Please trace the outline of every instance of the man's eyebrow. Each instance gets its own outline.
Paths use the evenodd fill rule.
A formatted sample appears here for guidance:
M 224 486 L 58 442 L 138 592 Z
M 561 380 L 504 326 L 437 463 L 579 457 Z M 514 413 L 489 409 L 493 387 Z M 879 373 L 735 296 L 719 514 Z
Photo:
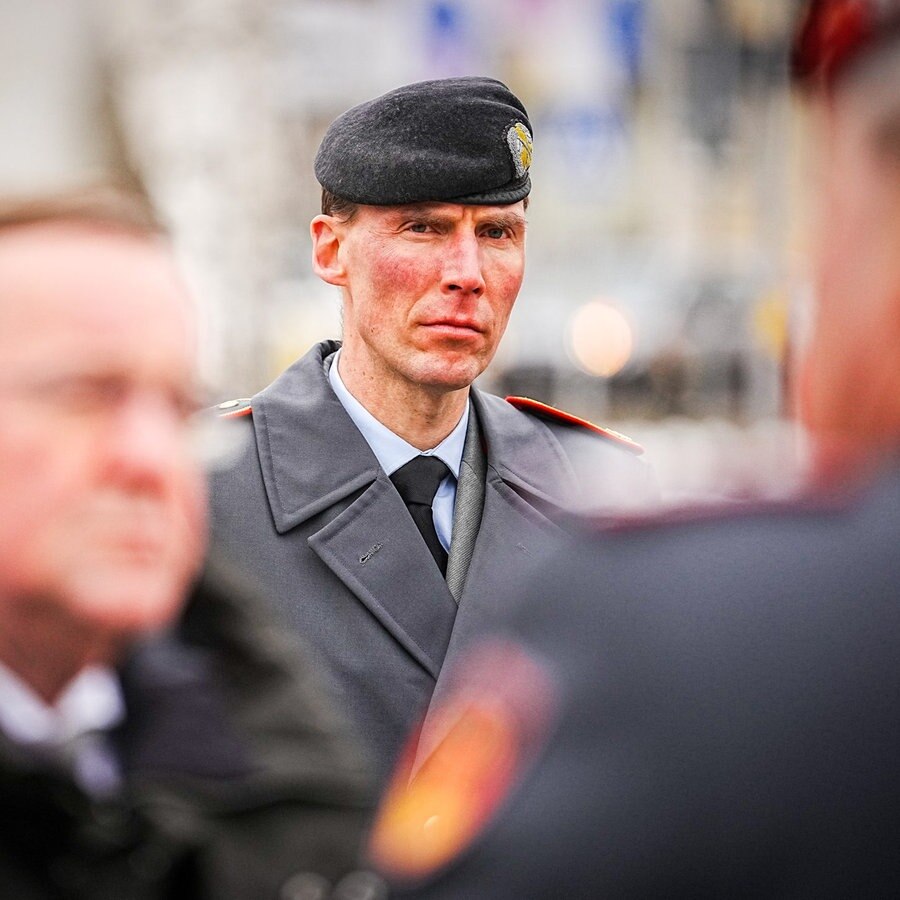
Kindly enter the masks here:
M 521 228 L 526 225 L 526 221 L 525 217 L 517 213 L 511 212 L 501 212 L 486 216 L 482 223 L 513 229 Z

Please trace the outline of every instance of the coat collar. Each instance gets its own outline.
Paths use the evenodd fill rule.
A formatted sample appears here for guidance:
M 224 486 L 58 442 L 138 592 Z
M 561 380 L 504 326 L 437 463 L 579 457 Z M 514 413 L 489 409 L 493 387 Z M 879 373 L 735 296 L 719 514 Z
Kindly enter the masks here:
M 330 340 L 318 344 L 253 399 L 253 421 L 266 490 L 277 530 L 283 533 L 375 481 L 380 471 L 378 461 L 330 387 L 326 372 L 340 343 Z M 553 432 L 537 419 L 519 411 L 501 399 L 473 388 L 471 395 L 481 426 L 488 464 L 501 479 L 543 501 L 562 506 L 571 501 L 576 485 L 574 472 Z
M 318 344 L 253 399 L 253 421 L 265 486 L 277 529 L 282 534 L 356 491 L 372 483 L 378 476 L 380 466 L 365 440 L 345 411 L 328 383 L 327 371 L 339 343 L 328 341 Z

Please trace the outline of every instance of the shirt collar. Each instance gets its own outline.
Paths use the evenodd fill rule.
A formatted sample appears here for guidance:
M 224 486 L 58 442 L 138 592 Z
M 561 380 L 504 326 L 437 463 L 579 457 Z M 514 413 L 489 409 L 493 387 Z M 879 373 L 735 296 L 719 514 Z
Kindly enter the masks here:
M 60 745 L 85 732 L 108 729 L 122 721 L 126 712 L 118 679 L 108 667 L 92 666 L 84 669 L 72 679 L 54 704 L 49 705 L 27 684 L 8 667 L 0 662 L 0 728 L 14 741 L 21 744 L 37 744 Z
M 443 461 L 458 480 L 470 409 L 469 399 L 459 421 L 449 435 L 434 448 L 421 451 L 393 432 L 377 419 L 352 395 L 343 382 L 338 370 L 340 349 L 333 358 L 328 375 L 331 386 L 348 415 L 366 440 L 385 473 L 389 475 L 418 455 L 435 456 Z

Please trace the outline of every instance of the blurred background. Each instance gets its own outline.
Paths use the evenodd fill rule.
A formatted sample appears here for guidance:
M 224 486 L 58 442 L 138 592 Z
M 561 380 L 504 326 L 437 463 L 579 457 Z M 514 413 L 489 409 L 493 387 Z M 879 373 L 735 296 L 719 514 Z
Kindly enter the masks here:
M 201 367 L 212 401 L 252 395 L 319 339 L 339 336 L 339 296 L 310 274 L 308 224 L 320 201 L 311 161 L 326 126 L 342 110 L 407 81 L 461 74 L 488 74 L 504 81 L 524 100 L 536 133 L 526 280 L 503 345 L 481 385 L 500 394 L 526 394 L 624 432 L 645 444 L 667 501 L 777 494 L 792 483 L 799 444 L 787 423 L 791 351 L 802 334 L 807 305 L 805 206 L 796 175 L 806 158 L 801 120 L 787 82 L 787 47 L 797 4 L 789 0 L 121 0 L 0 0 L 0 193 L 24 194 L 74 186 L 113 175 L 142 182 L 172 228 L 177 249 L 197 295 L 205 325 Z

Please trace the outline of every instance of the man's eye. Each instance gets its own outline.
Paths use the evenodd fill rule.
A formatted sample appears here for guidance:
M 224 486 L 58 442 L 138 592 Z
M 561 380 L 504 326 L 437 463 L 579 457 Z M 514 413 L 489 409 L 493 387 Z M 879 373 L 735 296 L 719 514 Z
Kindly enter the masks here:
M 50 382 L 44 386 L 41 392 L 45 398 L 74 412 L 92 411 L 112 406 L 120 400 L 125 389 L 118 379 L 111 379 L 86 377 L 80 378 L 62 379 Z
M 485 236 L 491 239 L 503 239 L 506 235 L 506 229 L 501 226 L 492 226 L 485 229 L 484 232 Z
M 414 233 L 421 234 L 426 233 L 430 230 L 428 225 L 423 222 L 414 222 L 409 225 L 409 230 Z

